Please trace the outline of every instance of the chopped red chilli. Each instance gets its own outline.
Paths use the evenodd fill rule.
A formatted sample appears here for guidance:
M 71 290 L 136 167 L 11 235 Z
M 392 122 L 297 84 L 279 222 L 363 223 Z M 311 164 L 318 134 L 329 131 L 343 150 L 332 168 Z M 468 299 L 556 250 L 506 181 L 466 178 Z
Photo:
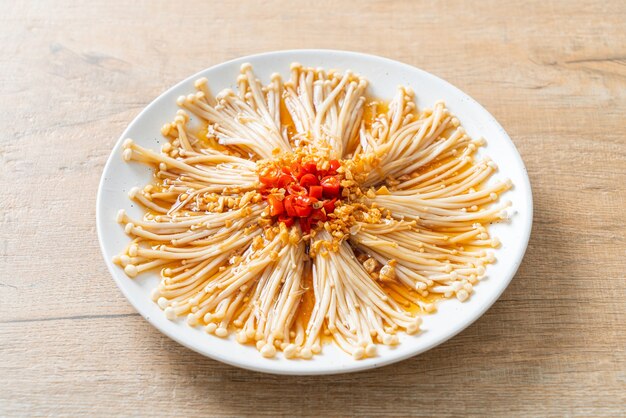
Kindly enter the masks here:
M 269 206 L 269 214 L 274 222 L 282 222 L 288 227 L 298 221 L 303 232 L 307 233 L 327 220 L 327 215 L 334 212 L 337 200 L 340 198 L 342 190 L 341 183 L 343 176 L 336 171 L 342 166 L 338 160 L 333 160 L 326 164 L 326 170 L 318 169 L 317 164 L 311 161 L 303 162 L 294 162 L 288 166 L 279 167 L 273 166 L 267 167 L 259 176 L 259 180 L 265 187 L 261 188 L 261 193 Z

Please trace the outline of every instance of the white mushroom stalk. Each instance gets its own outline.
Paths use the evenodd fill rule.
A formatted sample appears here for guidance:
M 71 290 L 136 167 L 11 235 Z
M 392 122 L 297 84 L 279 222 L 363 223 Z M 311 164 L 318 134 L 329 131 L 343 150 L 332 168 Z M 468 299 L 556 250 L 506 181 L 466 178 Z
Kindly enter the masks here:
M 282 132 L 280 100 L 283 88 L 280 77 L 276 75 L 272 77 L 272 82 L 264 88 L 258 79 L 253 75 L 250 64 L 242 65 L 239 81 L 239 95 L 229 89 L 223 90 L 216 98 L 216 106 L 209 104 L 204 89 L 206 82 L 195 83 L 198 89 L 197 93 L 179 97 L 177 101 L 178 105 L 188 110 L 204 122 L 209 124 L 209 133 L 218 138 L 220 144 L 237 148 L 252 153 L 260 158 L 270 158 L 277 153 L 291 151 L 291 146 L 286 133 Z
M 485 224 L 490 222 L 499 221 L 508 218 L 505 210 L 511 203 L 507 201 L 499 205 L 489 206 L 499 200 L 499 195 L 511 187 L 511 181 L 498 182 L 491 184 L 485 184 L 496 169 L 495 164 L 489 160 L 473 166 L 466 160 L 471 157 L 463 156 L 460 162 L 454 163 L 455 159 L 447 164 L 453 166 L 428 181 L 412 184 L 412 180 L 407 180 L 399 184 L 390 191 L 386 189 L 379 190 L 379 194 L 363 199 L 370 204 L 374 203 L 391 211 L 393 217 L 400 219 L 416 220 L 419 225 L 425 227 L 452 227 L 469 223 L 477 223 Z M 407 186 L 412 188 L 401 190 L 394 189 Z
M 131 241 L 113 261 L 132 279 L 152 270 L 161 280 L 150 296 L 171 321 L 182 317 L 189 326 L 202 327 L 211 337 L 228 338 L 257 349 L 266 359 L 281 353 L 287 359 L 312 359 L 329 340 L 357 360 L 376 356 L 379 349 L 401 343 L 403 334 L 419 334 L 422 315 L 435 311 L 437 300 L 455 297 L 462 301 L 468 300 L 494 257 L 499 241 L 488 233 L 488 224 L 506 219 L 508 202 L 500 202 L 500 196 L 513 185 L 508 181 L 492 181 L 497 164 L 475 154 L 485 140 L 472 140 L 441 101 L 431 109 L 417 110 L 412 89 L 401 87 L 390 103 L 366 98 L 367 80 L 351 72 L 328 71 L 292 64 L 288 81 L 273 73 L 265 86 L 253 73 L 250 64 L 244 64 L 236 81 L 237 90 L 225 89 L 212 97 L 207 79 L 197 80 L 195 93 L 177 98 L 180 108 L 173 121 L 162 126 L 161 132 L 166 141 L 158 151 L 127 138 L 121 155 L 126 162 L 146 164 L 155 170 L 152 183 L 129 190 L 129 197 L 144 209 L 143 217 L 132 217 L 122 209 L 116 217 Z
M 391 266 L 395 269 L 394 290 L 401 292 L 412 302 L 429 312 L 434 307 L 423 300 L 432 293 L 442 294 L 448 297 L 454 295 L 461 301 L 467 300 L 472 291 L 473 287 L 484 275 L 484 266 L 494 261 L 493 255 L 478 247 L 490 248 L 497 247 L 500 243 L 495 239 L 490 239 L 485 227 L 477 223 L 472 225 L 470 230 L 444 233 L 418 229 L 415 222 L 391 221 L 386 225 L 361 224 L 358 232 L 350 238 L 357 248 L 374 259 L 383 269 L 375 275 L 379 280 L 385 266 Z M 466 251 L 465 246 L 473 249 Z
M 285 104 L 293 121 L 296 130 L 301 137 L 309 140 L 317 149 L 330 148 L 331 157 L 340 158 L 354 151 L 358 143 L 358 133 L 363 116 L 365 99 L 364 94 L 368 83 L 365 79 L 348 71 L 343 74 L 332 71 L 328 73 L 320 69 L 306 68 L 299 64 L 291 64 L 291 79 L 285 83 Z
M 167 181 L 164 185 L 175 186 L 189 186 L 197 191 L 201 189 L 203 193 L 220 192 L 226 187 L 248 190 L 255 188 L 258 178 L 255 172 L 256 165 L 247 160 L 226 154 L 200 155 L 193 153 L 185 152 L 185 157 L 180 156 L 175 158 L 163 153 L 156 153 L 137 144 L 131 139 L 127 139 L 123 146 L 124 150 L 123 155 L 125 161 L 137 161 L 158 166 L 157 177 L 171 178 L 173 181 Z
M 370 131 L 361 130 L 361 142 L 364 152 L 372 152 L 380 159 L 379 164 L 374 171 L 370 172 L 364 183 L 366 186 L 382 182 L 389 177 L 396 178 L 412 174 L 420 168 L 467 143 L 469 139 L 465 134 L 464 128 L 459 127 L 459 121 L 450 115 L 443 102 L 436 103 L 434 108 L 417 113 L 412 91 L 400 88 L 396 96 L 389 106 L 387 114 L 379 114 L 373 123 Z
M 316 235 L 317 241 L 314 245 L 321 247 L 314 260 L 313 280 L 316 303 L 306 331 L 307 337 L 301 355 L 306 358 L 317 351 L 320 343 L 322 329 L 326 328 L 340 347 L 357 359 L 375 356 L 377 344 L 393 345 L 398 343 L 397 331 L 413 334 L 418 331 L 421 320 L 419 316 L 409 313 L 394 299 L 389 297 L 383 288 L 373 280 L 365 269 L 356 259 L 351 247 L 344 241 L 335 252 L 323 248 L 332 246 L 332 237 L 325 230 Z

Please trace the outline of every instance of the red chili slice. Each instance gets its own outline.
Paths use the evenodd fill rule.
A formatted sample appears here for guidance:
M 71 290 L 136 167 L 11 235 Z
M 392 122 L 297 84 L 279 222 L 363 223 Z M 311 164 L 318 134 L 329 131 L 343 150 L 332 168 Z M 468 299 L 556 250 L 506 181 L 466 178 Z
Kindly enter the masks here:
M 313 209 L 310 205 L 313 203 L 313 199 L 308 196 L 296 196 L 293 203 L 295 211 L 298 217 L 308 217 L 311 213 Z
M 314 209 L 311 215 L 310 216 L 311 223 L 324 222 L 326 221 L 327 217 L 325 212 L 321 209 Z
M 291 195 L 299 196 L 303 196 L 307 194 L 307 189 L 300 185 L 295 183 L 287 186 L 287 192 Z
M 288 216 L 289 216 L 293 217 L 298 215 L 297 214 L 294 206 L 294 202 L 295 196 L 291 195 L 287 195 L 283 201 L 283 204 Z
M 317 166 L 315 162 L 307 162 L 302 165 L 303 169 L 306 173 L 309 173 L 314 175 L 317 174 Z
M 310 196 L 298 196 L 298 199 L 308 205 L 312 205 L 317 202 L 318 202 L 318 199 L 314 197 Z
M 288 228 L 294 225 L 295 222 L 293 218 L 285 214 L 283 214 L 279 216 L 277 220 L 280 222 L 284 223 L 287 228 Z
M 334 198 L 333 199 L 325 201 L 323 207 L 327 215 L 328 214 L 333 213 L 335 209 L 335 203 L 337 200 L 338 199 Z
M 329 198 L 333 198 L 339 196 L 340 190 L 340 183 L 338 178 L 334 176 L 327 176 L 322 179 L 320 183 L 323 188 L 323 196 Z
M 309 216 L 312 212 L 312 208 L 309 206 L 295 206 L 295 209 L 298 217 L 303 218 L 305 218 Z
M 288 185 L 294 181 L 293 177 L 290 175 L 286 174 L 282 174 L 278 179 L 277 183 L 277 187 L 285 189 Z
M 302 232 L 307 233 L 308 233 L 311 231 L 311 227 L 309 218 L 300 218 L 299 221 Z
M 301 165 L 298 163 L 293 163 L 290 168 L 290 169 L 292 176 L 298 180 L 306 173 L 303 169 Z
M 262 194 L 266 194 L 270 192 L 271 192 L 272 188 L 271 186 L 263 185 L 259 188 L 259 192 Z
M 314 186 L 319 185 L 319 181 L 317 177 L 313 174 L 308 173 L 308 174 L 303 175 L 300 179 L 300 180 L 299 184 L 304 187 L 309 188 L 310 186 Z
M 270 209 L 270 215 L 272 216 L 276 216 L 281 214 L 284 212 L 284 208 L 283 203 L 277 196 L 273 195 L 269 195 L 268 197 L 268 201 Z
M 318 185 L 314 185 L 309 187 L 309 196 L 313 197 L 317 199 L 322 199 L 323 193 L 323 187 Z
M 259 176 L 259 180 L 264 184 L 270 186 L 275 187 L 276 184 L 280 173 L 277 169 L 273 169 L 275 170 L 270 170 L 264 174 Z

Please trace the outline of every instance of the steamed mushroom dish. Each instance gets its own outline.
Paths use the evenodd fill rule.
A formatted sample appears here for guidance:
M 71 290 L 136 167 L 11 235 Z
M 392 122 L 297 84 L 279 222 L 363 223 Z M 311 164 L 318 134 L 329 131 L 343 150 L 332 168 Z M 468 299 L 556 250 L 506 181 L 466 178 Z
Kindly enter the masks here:
M 151 297 L 169 319 L 184 318 L 190 327 L 203 327 L 208 334 L 255 346 L 262 356 L 310 359 L 331 342 L 356 359 L 376 356 L 377 346 L 399 344 L 401 334 L 419 334 L 422 315 L 433 312 L 439 299 L 467 300 L 494 258 L 491 250 L 500 244 L 488 231 L 489 224 L 505 219 L 508 202 L 500 202 L 500 195 L 512 186 L 509 181 L 492 179 L 497 164 L 476 154 L 484 140 L 470 138 L 442 101 L 418 110 L 412 89 L 401 87 L 389 102 L 368 97 L 368 81 L 358 74 L 292 65 L 288 81 L 275 74 L 263 85 L 249 64 L 242 65 L 236 90 L 227 89 L 212 97 L 206 78 L 195 81 L 196 92 L 177 98 L 180 109 L 173 122 L 164 125 L 161 132 L 167 140 L 157 152 L 128 139 L 123 144 L 123 158 L 128 162 L 146 164 L 154 168 L 153 180 L 144 187 L 131 189 L 129 197 L 146 209 L 138 220 L 120 210 L 118 220 L 132 240 L 114 260 L 131 279 L 152 270 L 161 278 Z

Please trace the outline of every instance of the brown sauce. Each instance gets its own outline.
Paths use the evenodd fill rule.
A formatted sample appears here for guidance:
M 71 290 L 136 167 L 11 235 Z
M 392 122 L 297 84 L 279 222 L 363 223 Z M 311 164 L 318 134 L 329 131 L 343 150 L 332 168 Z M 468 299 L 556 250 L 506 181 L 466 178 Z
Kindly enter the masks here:
M 290 140 L 297 132 L 293 120 L 286 106 L 283 98 L 281 98 L 280 103 L 280 120 L 282 127 L 286 128 L 287 132 L 287 136 Z
M 315 305 L 315 299 L 313 287 L 313 283 L 311 263 L 307 261 L 304 267 L 301 287 L 303 292 L 296 314 L 296 321 L 300 321 L 305 329 L 306 329 Z
M 216 137 L 208 135 L 208 123 L 203 123 L 194 133 L 195 135 L 202 143 L 206 148 L 210 148 L 222 152 L 227 152 L 228 154 L 229 149 L 219 143 Z
M 371 98 L 367 98 L 364 107 L 363 120 L 366 129 L 370 129 L 372 125 L 377 119 L 380 114 L 385 114 L 388 110 L 389 106 L 389 102 L 369 97 Z

